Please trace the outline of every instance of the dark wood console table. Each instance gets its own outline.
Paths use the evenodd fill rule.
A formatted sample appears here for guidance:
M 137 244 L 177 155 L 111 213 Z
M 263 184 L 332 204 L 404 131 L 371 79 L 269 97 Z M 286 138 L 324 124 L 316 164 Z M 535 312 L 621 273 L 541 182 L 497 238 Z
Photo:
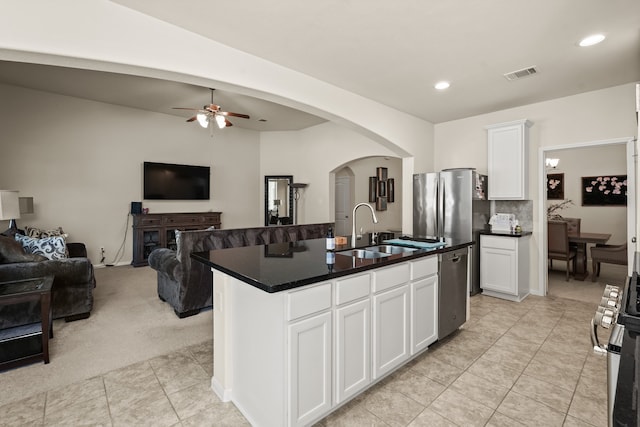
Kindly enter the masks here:
M 43 359 L 45 364 L 49 364 L 49 339 L 53 338 L 51 300 L 51 290 L 53 282 L 53 275 L 45 277 L 0 283 L 0 305 L 10 305 L 33 301 L 40 301 L 41 315 L 40 323 L 36 323 L 0 330 L 0 370 L 9 369 Z
M 201 212 L 199 213 L 170 213 L 148 214 L 133 214 L 133 256 L 132 265 L 136 267 L 148 265 L 148 256 L 155 248 L 165 248 L 176 249 L 175 236 L 175 230 L 194 230 L 205 229 L 213 226 L 217 229 L 221 228 L 221 212 Z

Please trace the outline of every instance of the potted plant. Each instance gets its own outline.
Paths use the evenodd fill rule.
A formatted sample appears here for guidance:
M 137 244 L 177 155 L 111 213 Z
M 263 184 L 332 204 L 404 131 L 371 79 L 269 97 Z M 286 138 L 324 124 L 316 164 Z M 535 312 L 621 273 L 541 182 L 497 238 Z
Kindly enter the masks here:
M 573 203 L 572 200 L 568 199 L 562 202 L 552 204 L 547 207 L 547 216 L 549 220 L 562 220 L 564 219 L 558 212 L 563 210 L 574 204 Z

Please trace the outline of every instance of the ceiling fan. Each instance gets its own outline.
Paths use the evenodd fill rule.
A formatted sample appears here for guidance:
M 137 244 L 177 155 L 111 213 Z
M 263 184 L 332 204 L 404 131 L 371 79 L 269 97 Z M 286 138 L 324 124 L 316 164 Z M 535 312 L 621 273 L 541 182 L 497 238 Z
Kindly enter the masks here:
M 207 128 L 212 121 L 214 121 L 220 129 L 227 127 L 234 126 L 226 117 L 238 117 L 246 119 L 250 119 L 249 115 L 224 111 L 221 111 L 221 106 L 217 105 L 213 103 L 213 93 L 214 89 L 211 89 L 211 103 L 202 107 L 203 109 L 178 107 L 173 107 L 173 109 L 190 110 L 197 111 L 196 115 L 186 120 L 188 122 L 197 121 L 203 128 Z

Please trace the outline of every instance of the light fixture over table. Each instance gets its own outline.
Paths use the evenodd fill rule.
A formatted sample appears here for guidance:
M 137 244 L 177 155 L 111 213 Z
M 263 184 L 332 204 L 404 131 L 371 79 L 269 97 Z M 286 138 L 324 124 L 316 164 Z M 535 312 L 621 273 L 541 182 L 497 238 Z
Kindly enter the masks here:
M 545 166 L 548 167 L 553 168 L 555 169 L 557 167 L 559 163 L 559 159 L 557 158 L 546 158 L 545 161 Z

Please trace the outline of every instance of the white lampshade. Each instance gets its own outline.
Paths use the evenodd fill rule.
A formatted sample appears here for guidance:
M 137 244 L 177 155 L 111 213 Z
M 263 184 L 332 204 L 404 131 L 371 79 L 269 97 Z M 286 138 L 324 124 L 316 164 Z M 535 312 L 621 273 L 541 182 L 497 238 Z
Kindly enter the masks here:
M 209 124 L 209 121 L 207 115 L 203 113 L 198 113 L 196 116 L 198 122 L 203 128 L 207 128 Z
M 0 220 L 6 220 L 19 219 L 20 215 L 19 200 L 18 191 L 10 190 L 0 190 Z
M 225 117 L 220 115 L 216 115 L 215 118 L 217 124 L 220 129 L 224 128 L 226 126 L 226 122 Z

